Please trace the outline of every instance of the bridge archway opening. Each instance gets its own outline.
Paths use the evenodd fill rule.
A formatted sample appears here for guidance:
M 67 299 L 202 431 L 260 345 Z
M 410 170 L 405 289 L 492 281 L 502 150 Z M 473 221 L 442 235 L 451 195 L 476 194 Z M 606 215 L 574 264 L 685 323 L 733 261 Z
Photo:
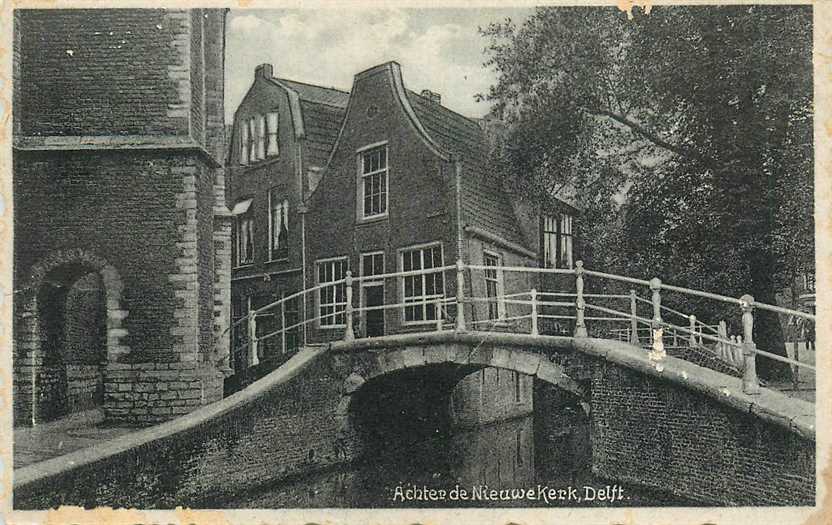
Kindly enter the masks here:
M 352 427 L 359 435 L 362 441 L 372 447 L 389 448 L 405 447 L 414 442 L 447 432 L 451 424 L 449 409 L 451 393 L 459 381 L 465 376 L 476 371 L 476 367 L 445 363 L 419 367 L 399 369 L 375 376 L 365 382 L 349 396 L 349 417 Z

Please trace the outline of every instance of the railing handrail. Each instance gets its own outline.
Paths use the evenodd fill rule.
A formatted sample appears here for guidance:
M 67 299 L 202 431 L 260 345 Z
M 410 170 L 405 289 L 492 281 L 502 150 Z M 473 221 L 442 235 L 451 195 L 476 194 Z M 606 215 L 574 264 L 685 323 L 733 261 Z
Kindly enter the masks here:
M 663 283 L 659 278 L 647 280 L 585 269 L 581 261 L 576 261 L 574 269 L 467 264 L 457 259 L 456 264 L 354 277 L 348 269 L 344 278 L 315 285 L 283 297 L 264 306 L 252 308 L 242 317 L 233 321 L 226 332 L 248 322 L 244 343 L 233 350 L 249 347 L 248 366 L 257 365 L 259 356 L 258 343 L 277 336 L 287 334 L 314 322 L 323 328 L 343 329 L 343 341 L 355 341 L 355 326 L 360 315 L 369 312 L 422 307 L 421 320 L 409 319 L 401 313 L 402 326 L 433 324 L 429 331 L 443 331 L 450 322 L 457 331 L 466 331 L 466 317 L 471 316 L 472 327 L 489 323 L 496 329 L 529 331 L 534 336 L 540 335 L 539 320 L 555 320 L 559 322 L 542 326 L 544 330 L 564 331 L 562 320 L 569 320 L 574 338 L 589 337 L 586 322 L 629 322 L 628 328 L 606 329 L 607 337 L 618 338 L 636 346 L 642 346 L 645 331 L 652 334 L 647 338 L 652 341 L 660 337 L 667 348 L 689 348 L 696 353 L 702 351 L 723 361 L 735 369 L 742 364 L 743 391 L 751 395 L 760 392 L 756 374 L 755 355 L 815 371 L 815 366 L 758 348 L 753 340 L 754 308 L 816 321 L 814 314 L 758 302 L 749 294 L 738 298 Z M 728 338 L 725 320 L 714 326 L 662 303 L 662 291 L 709 299 L 739 307 L 743 338 Z M 257 330 L 266 317 L 275 318 L 279 312 L 284 313 L 288 302 L 335 287 L 342 293 L 327 301 L 327 308 L 318 308 L 317 301 L 313 312 L 309 312 L 308 301 L 303 300 L 303 320 L 259 336 Z M 441 275 L 441 285 L 431 294 L 427 294 L 428 285 L 417 287 L 407 298 L 401 290 L 396 294 L 384 293 L 380 304 L 365 305 L 355 291 L 368 283 L 384 283 L 394 278 L 394 289 L 407 277 Z M 574 292 L 538 291 L 528 275 L 515 282 L 512 293 L 505 293 L 503 287 L 508 280 L 498 276 L 496 288 L 489 284 L 489 276 L 502 275 L 509 272 L 543 275 L 574 275 Z M 641 297 L 631 288 L 628 293 L 588 293 L 585 277 L 592 277 L 649 287 L 649 299 Z M 478 319 L 481 305 L 498 303 L 498 308 L 488 307 L 487 317 Z M 650 318 L 639 315 L 639 303 L 650 305 Z M 481 283 L 473 278 L 473 271 L 483 271 L 485 280 Z M 280 314 L 280 325 L 297 320 Z M 586 300 L 593 300 L 613 307 L 590 304 Z M 449 271 L 455 271 L 455 278 L 443 275 Z M 585 309 L 601 313 L 589 316 Z M 599 290 L 606 290 L 609 285 L 603 284 Z M 625 308 L 618 300 L 627 300 Z M 663 319 L 665 312 L 672 322 Z M 452 304 L 456 306 L 455 312 L 448 307 Z M 432 305 L 430 310 L 424 310 L 426 305 Z M 527 292 L 522 286 L 531 286 Z

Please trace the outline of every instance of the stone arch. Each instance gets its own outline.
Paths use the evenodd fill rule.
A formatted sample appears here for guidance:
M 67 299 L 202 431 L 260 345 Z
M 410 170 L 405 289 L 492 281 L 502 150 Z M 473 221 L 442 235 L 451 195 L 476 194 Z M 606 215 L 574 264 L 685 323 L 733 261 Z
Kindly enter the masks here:
M 30 417 L 33 425 L 38 418 L 36 414 L 38 370 L 44 366 L 44 355 L 42 327 L 42 309 L 39 300 L 44 287 L 56 273 L 68 268 L 79 268 L 98 275 L 103 291 L 105 334 L 103 338 L 104 354 L 100 366 L 117 361 L 120 356 L 128 353 L 130 349 L 123 341 L 128 332 L 122 325 L 129 312 L 122 307 L 123 282 L 116 268 L 94 253 L 81 249 L 69 249 L 52 252 L 31 267 L 22 283 L 20 299 L 17 303 L 15 349 L 15 382 L 21 386 L 16 393 L 15 408 L 16 417 Z
M 569 376 L 563 366 L 549 359 L 546 355 L 508 346 L 504 347 L 473 348 L 457 345 L 444 345 L 440 343 L 437 347 L 425 346 L 407 346 L 393 350 L 366 352 L 353 356 L 353 370 L 344 380 L 341 387 L 341 396 L 334 415 L 340 436 L 346 441 L 347 436 L 354 432 L 350 415 L 350 410 L 354 396 L 364 385 L 379 377 L 407 369 L 446 364 L 459 365 L 478 368 L 485 367 L 501 368 L 532 376 L 542 381 L 549 383 L 582 399 L 587 394 L 579 383 Z

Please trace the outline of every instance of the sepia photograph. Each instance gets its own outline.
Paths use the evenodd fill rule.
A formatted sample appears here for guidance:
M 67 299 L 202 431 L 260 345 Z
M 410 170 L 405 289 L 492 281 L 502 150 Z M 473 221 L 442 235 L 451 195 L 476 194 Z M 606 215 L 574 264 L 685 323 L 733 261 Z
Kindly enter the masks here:
M 4 512 L 9 523 L 341 523 L 348 509 L 364 509 L 379 523 L 469 523 L 459 508 L 484 513 L 471 523 L 562 523 L 567 511 L 588 523 L 636 524 L 622 512 L 686 510 L 689 524 L 744 523 L 731 509 L 758 512 L 751 524 L 801 523 L 821 507 L 818 472 L 825 470 L 816 441 L 821 360 L 816 353 L 816 220 L 830 189 L 816 191 L 816 156 L 830 124 L 816 125 L 819 5 L 740 2 L 724 5 L 623 2 L 594 5 L 216 5 L 79 6 L 23 3 L 2 8 L 8 19 L 5 201 L 8 271 L 4 423 Z M 202 517 L 131 515 L 125 509 L 230 511 L 226 522 Z

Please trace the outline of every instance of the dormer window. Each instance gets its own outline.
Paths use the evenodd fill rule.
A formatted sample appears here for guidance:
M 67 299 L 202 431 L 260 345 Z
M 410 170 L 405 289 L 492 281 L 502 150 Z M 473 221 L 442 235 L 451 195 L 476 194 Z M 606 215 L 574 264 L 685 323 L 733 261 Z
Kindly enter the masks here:
M 374 145 L 359 151 L 359 201 L 361 208 L 360 217 L 364 219 L 380 217 L 387 215 L 388 162 L 386 143 L 381 145 Z
M 278 127 L 279 120 L 277 111 L 267 113 L 267 156 L 279 156 Z

